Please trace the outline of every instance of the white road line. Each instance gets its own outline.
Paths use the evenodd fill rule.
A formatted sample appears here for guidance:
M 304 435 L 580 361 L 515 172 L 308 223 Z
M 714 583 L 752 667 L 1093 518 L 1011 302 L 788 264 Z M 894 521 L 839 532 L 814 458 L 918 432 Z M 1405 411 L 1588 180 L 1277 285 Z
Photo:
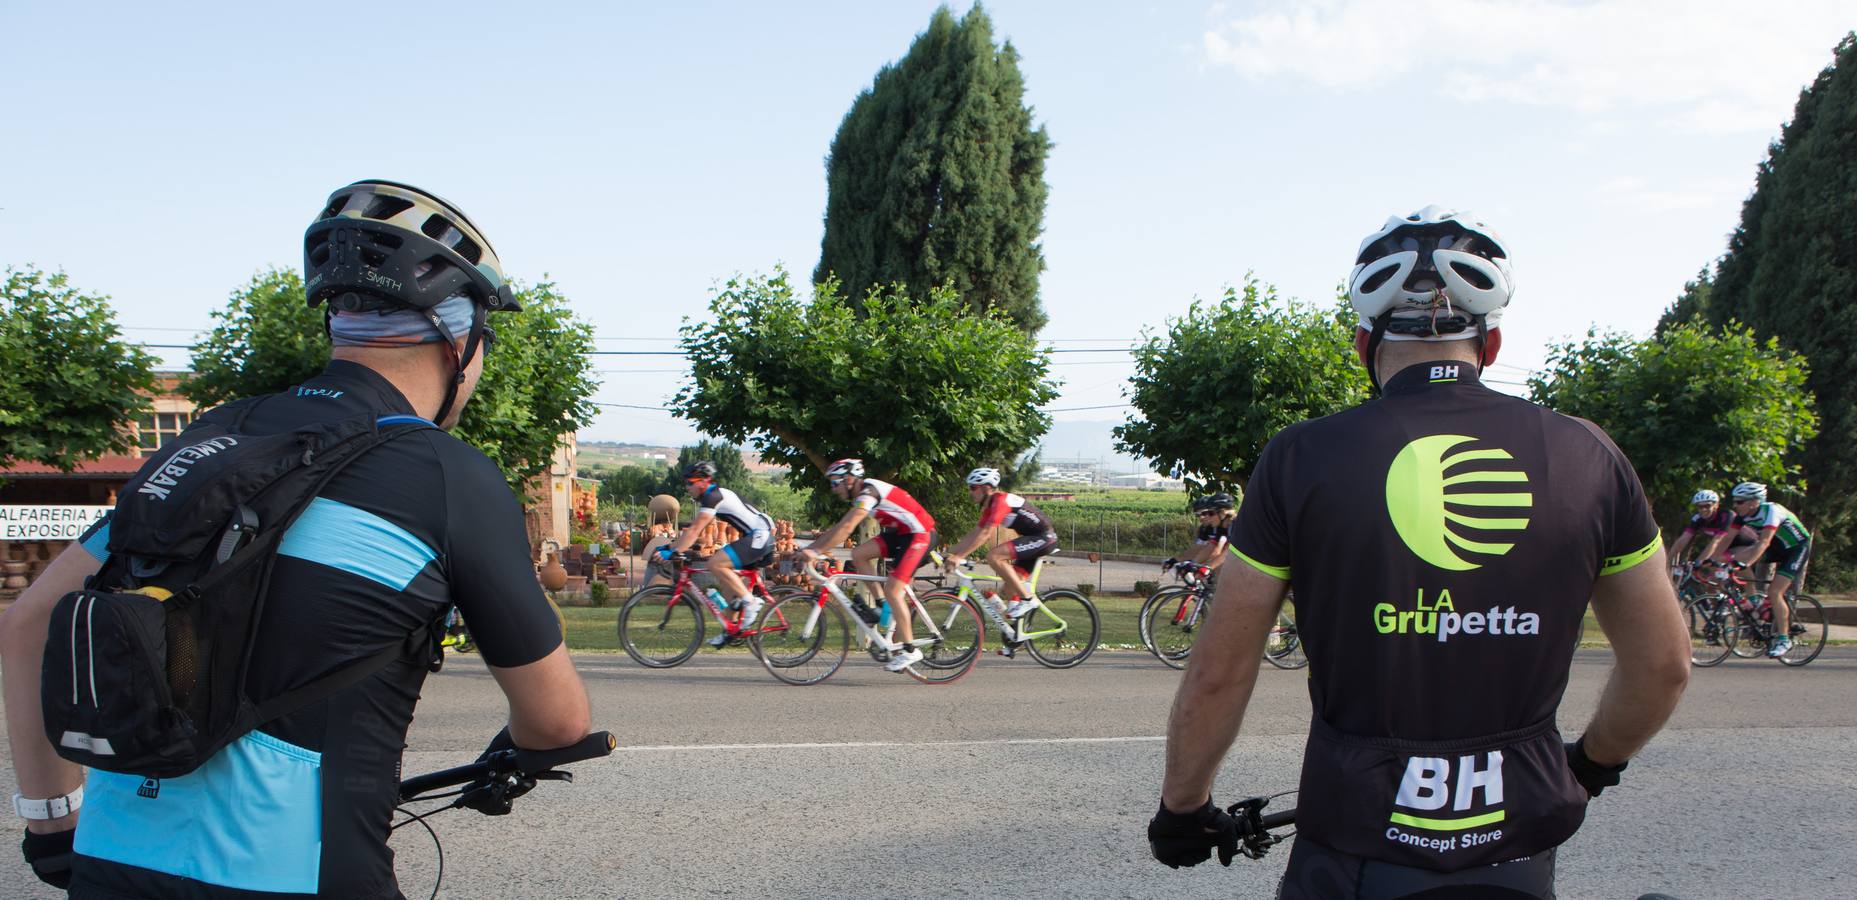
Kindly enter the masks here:
M 915 747 L 943 747 L 1012 745 L 1146 743 L 1165 742 L 1165 735 L 1146 736 L 998 739 L 911 742 L 903 741 L 725 744 L 619 746 L 615 752 L 684 751 L 708 750 L 729 751 L 849 749 Z

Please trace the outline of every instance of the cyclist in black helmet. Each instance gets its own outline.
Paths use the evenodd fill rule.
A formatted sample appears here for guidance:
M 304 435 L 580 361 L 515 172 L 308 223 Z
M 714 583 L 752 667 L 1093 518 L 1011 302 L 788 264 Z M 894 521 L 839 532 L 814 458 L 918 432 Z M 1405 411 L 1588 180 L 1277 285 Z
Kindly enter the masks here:
M 1468 215 L 1432 208 L 1392 220 L 1361 243 L 1349 294 L 1360 320 L 1356 347 L 1382 397 L 1346 412 L 1289 426 L 1272 439 L 1257 461 L 1231 537 L 1232 571 L 1224 573 L 1214 614 L 1200 634 L 1172 710 L 1160 809 L 1148 828 L 1151 853 L 1170 866 L 1195 865 L 1216 850 L 1227 865 L 1237 846 L 1236 823 L 1211 800 L 1212 778 L 1235 738 L 1257 676 L 1257 659 L 1292 585 L 1298 630 L 1308 657 L 1313 715 L 1296 806 L 1296 836 L 1279 898 L 1552 897 L 1555 848 L 1579 828 L 1589 799 L 1618 781 L 1627 761 L 1658 731 L 1675 706 L 1688 677 L 1688 642 L 1663 562 L 1658 531 L 1636 473 L 1602 429 L 1481 386 L 1477 375 L 1499 350 L 1498 320 L 1513 288 L 1506 248 L 1485 225 Z M 1616 654 L 1614 673 L 1583 736 L 1563 745 L 1555 720 L 1588 598 Z
M 110 551 L 107 517 L 58 558 L 0 619 L 7 729 L 28 826 L 23 851 L 39 877 L 79 898 L 399 898 L 386 838 L 396 799 L 401 752 L 431 653 L 412 639 L 457 608 L 468 621 L 491 674 L 510 701 L 507 726 L 491 747 L 553 748 L 572 744 L 589 731 L 589 702 L 532 566 L 522 510 L 495 463 L 448 433 L 472 396 L 493 338 L 487 316 L 518 309 L 490 243 L 458 208 L 431 193 L 390 181 L 361 181 L 332 193 L 307 231 L 304 248 L 307 302 L 325 307 L 333 357 L 323 372 L 284 392 L 230 403 L 201 417 L 237 416 L 243 434 L 273 434 L 351 418 L 437 423 L 371 449 L 326 483 L 281 539 L 246 681 L 253 696 L 274 696 L 402 644 L 405 652 L 352 685 L 255 728 L 184 776 L 158 779 L 81 768 L 58 757 L 45 736 L 39 699 L 40 665 L 52 605 L 99 570 Z
M 772 559 L 774 521 L 770 516 L 740 498 L 736 492 L 722 487 L 716 482 L 718 467 L 712 461 L 699 461 L 688 466 L 683 473 L 686 489 L 697 505 L 691 523 L 670 543 L 659 548 L 658 555 L 667 559 L 692 547 L 708 525 L 719 520 L 734 528 L 740 536 L 708 557 L 707 572 L 718 584 L 729 604 L 741 611 L 740 622 L 743 628 L 751 627 L 760 612 L 763 601 L 749 591 L 736 570 L 760 567 Z M 720 632 L 708 643 L 720 649 L 729 639 L 727 632 Z

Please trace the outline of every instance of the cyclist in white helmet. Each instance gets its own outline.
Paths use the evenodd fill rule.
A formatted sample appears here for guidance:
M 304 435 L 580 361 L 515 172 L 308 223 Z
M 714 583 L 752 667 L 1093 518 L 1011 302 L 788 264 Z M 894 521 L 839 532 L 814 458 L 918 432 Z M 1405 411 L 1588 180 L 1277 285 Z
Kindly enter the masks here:
M 1729 550 L 1752 545 L 1756 539 L 1750 528 L 1736 523 L 1732 512 L 1721 506 L 1718 493 L 1709 489 L 1701 489 L 1692 498 L 1694 513 L 1684 530 L 1670 550 L 1670 560 L 1682 560 L 1697 534 L 1705 535 L 1701 549 L 1696 555 L 1697 562 L 1734 562 Z M 1673 575 L 1680 572 L 1680 567 L 1673 567 Z
M 1590 797 L 1619 782 L 1620 771 L 1672 713 L 1689 673 L 1689 650 L 1651 510 L 1631 464 L 1599 427 L 1489 389 L 1477 377 L 1499 350 L 1498 318 L 1514 289 L 1506 245 L 1471 215 L 1430 207 L 1389 221 L 1361 244 L 1349 282 L 1351 303 L 1360 316 L 1357 351 L 1382 396 L 1348 411 L 1291 425 L 1273 438 L 1257 460 L 1228 540 L 1239 565 L 1227 566 L 1172 708 L 1160 809 L 1149 825 L 1150 851 L 1170 867 L 1231 858 L 1238 852 L 1238 824 L 1211 799 L 1213 777 L 1236 736 L 1257 676 L 1257 662 L 1288 591 L 1308 658 L 1313 713 L 1296 807 L 1297 832 L 1279 898 L 1552 897 L 1555 849 L 1578 829 Z M 1589 597 L 1616 654 L 1614 674 L 1583 736 L 1565 746 L 1555 720 Z
M 875 518 L 881 528 L 877 536 L 859 544 L 853 551 L 852 569 L 861 574 L 875 573 L 878 559 L 888 559 L 889 569 L 883 595 L 895 620 L 902 649 L 892 654 L 885 667 L 890 672 L 901 672 L 924 659 L 923 653 L 915 647 L 911 612 L 905 600 L 905 590 L 933 543 L 935 520 L 904 488 L 867 476 L 862 459 L 848 458 L 832 462 L 825 472 L 833 494 L 853 506 L 838 522 L 819 535 L 801 552 L 810 560 L 823 555 L 843 541 L 867 517 Z
M 1753 545 L 1736 552 L 1736 558 L 1747 566 L 1773 562 L 1777 567 L 1768 589 L 1767 600 L 1771 608 L 1776 639 L 1769 643 L 1767 656 L 1777 659 L 1793 648 L 1790 634 L 1790 610 L 1783 601 L 1784 593 L 1795 583 L 1802 583 L 1811 552 L 1811 535 L 1797 515 L 1778 503 L 1768 502 L 1766 485 L 1753 482 L 1744 482 L 1732 488 L 1731 495 L 1737 524 L 1753 528 L 1757 536 Z
M 996 541 L 987 554 L 987 563 L 1001 578 L 1012 600 L 1003 606 L 1004 616 L 1017 619 L 1034 607 L 1036 601 L 1024 580 L 1037 560 L 1057 551 L 1057 533 L 1048 517 L 1018 494 L 1000 490 L 1001 474 L 997 469 L 983 467 L 972 470 L 965 478 L 970 494 L 981 507 L 981 516 L 975 527 L 949 550 L 944 561 L 945 569 L 952 574 L 966 556 L 980 546 L 998 528 L 1010 529 L 1016 536 L 1012 541 Z

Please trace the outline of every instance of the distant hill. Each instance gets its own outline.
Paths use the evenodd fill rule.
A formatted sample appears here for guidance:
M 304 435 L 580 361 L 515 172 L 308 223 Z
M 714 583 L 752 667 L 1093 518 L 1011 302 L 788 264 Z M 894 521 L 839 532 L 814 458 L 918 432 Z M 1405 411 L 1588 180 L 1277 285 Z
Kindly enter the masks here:
M 1122 421 L 1097 420 L 1093 421 L 1056 421 L 1039 443 L 1044 463 L 1082 459 L 1098 462 L 1109 470 L 1123 472 L 1143 472 L 1149 470 L 1146 461 L 1115 452 L 1111 430 Z
M 582 440 L 577 442 L 578 467 L 589 470 L 616 469 L 626 465 L 635 465 L 648 468 L 662 467 L 674 463 L 679 457 L 681 448 L 623 442 Z M 785 472 L 784 467 L 763 463 L 752 449 L 743 449 L 743 461 L 749 470 L 758 474 Z

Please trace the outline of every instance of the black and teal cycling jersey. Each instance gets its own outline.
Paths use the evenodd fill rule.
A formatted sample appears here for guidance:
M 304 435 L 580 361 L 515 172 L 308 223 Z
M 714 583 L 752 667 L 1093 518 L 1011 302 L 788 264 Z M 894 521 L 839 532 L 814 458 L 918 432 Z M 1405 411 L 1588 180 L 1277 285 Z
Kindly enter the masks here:
M 1661 546 L 1655 522 L 1634 469 L 1600 428 L 1481 386 L 1471 365 L 1447 361 L 1407 367 L 1387 382 L 1383 397 L 1339 414 L 1290 426 L 1274 438 L 1259 457 L 1231 535 L 1231 552 L 1257 569 L 1289 582 L 1309 670 L 1314 716 L 1304 763 L 1297 825 L 1300 836 L 1342 853 L 1446 872 L 1528 856 L 1561 843 L 1579 827 L 1587 797 L 1568 771 L 1555 719 L 1584 612 L 1598 578 L 1639 565 Z
M 1737 524 L 1752 527 L 1757 531 L 1768 528 L 1776 529 L 1773 541 L 1785 550 L 1792 550 L 1811 540 L 1811 535 L 1797 515 L 1778 503 L 1761 502 L 1752 514 L 1734 517 Z
M 697 499 L 694 517 L 698 519 L 708 516 L 714 516 L 746 536 L 759 532 L 771 534 L 775 524 L 770 516 L 743 500 L 736 492 L 712 483 L 708 490 Z
M 73 898 L 398 898 L 387 837 L 408 729 L 429 659 L 410 654 L 346 690 L 252 731 L 186 776 L 156 780 L 91 770 L 75 842 Z M 537 662 L 561 644 L 559 627 L 534 575 L 522 511 L 499 469 L 483 454 L 442 431 L 429 430 L 379 447 L 351 464 L 327 485 L 281 540 L 248 681 L 253 696 L 273 696 L 398 643 L 443 617 L 454 604 L 467 620 L 487 663 L 503 668 Z M 314 421 L 413 414 L 412 406 L 389 382 L 359 364 L 339 360 L 296 390 L 258 400 L 245 424 L 256 433 L 283 431 Z M 99 560 L 107 555 L 107 518 L 81 541 Z

